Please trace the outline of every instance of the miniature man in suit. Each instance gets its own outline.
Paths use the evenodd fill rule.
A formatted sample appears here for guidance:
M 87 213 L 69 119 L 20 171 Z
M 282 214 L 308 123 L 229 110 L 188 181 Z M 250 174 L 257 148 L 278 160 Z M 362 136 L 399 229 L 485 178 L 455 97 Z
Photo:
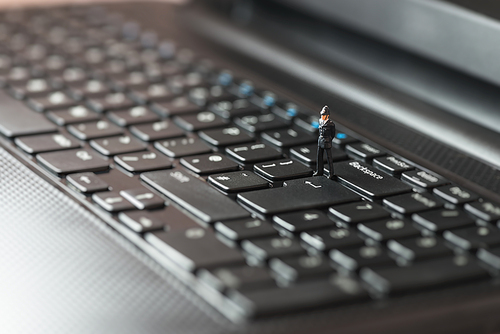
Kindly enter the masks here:
M 330 119 L 330 111 L 328 106 L 324 106 L 320 113 L 319 128 L 318 146 L 317 153 L 317 170 L 314 174 L 314 176 L 322 176 L 324 171 L 324 165 L 323 154 L 326 150 L 328 164 L 330 173 L 329 174 L 329 179 L 333 179 L 334 175 L 333 163 L 331 150 L 332 146 L 332 142 L 333 138 L 336 134 L 335 125 Z

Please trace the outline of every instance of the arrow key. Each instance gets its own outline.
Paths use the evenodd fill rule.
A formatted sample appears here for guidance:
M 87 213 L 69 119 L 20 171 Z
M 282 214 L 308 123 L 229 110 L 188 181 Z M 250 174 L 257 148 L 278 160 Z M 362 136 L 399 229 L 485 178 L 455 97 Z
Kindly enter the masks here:
M 67 182 L 79 191 L 83 193 L 92 193 L 102 191 L 107 191 L 109 186 L 109 185 L 100 178 L 93 173 L 88 172 L 86 173 L 82 173 L 72 174 L 67 176 Z
M 122 196 L 134 205 L 138 210 L 150 209 L 160 207 L 164 205 L 165 200 L 151 191 L 145 188 L 138 188 L 129 190 L 120 191 L 120 195 Z
M 330 207 L 329 211 L 336 218 L 342 221 L 350 223 L 356 223 L 358 222 L 372 220 L 385 218 L 390 216 L 389 212 L 387 211 L 381 206 L 377 204 L 365 201 L 352 203 L 331 207 Z
M 117 192 L 103 192 L 101 193 L 97 193 L 93 194 L 92 198 L 94 202 L 95 202 L 105 210 L 111 212 L 115 212 L 134 209 L 134 205 L 128 201 Z

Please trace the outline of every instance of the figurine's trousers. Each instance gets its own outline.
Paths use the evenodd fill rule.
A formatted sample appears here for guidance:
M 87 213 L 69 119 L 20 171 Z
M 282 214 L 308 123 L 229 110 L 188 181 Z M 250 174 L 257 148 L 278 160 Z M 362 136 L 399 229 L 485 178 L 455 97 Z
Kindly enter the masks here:
M 323 148 L 319 145 L 318 144 L 317 157 L 317 171 L 316 175 L 323 175 L 324 167 L 324 151 L 326 151 L 327 157 L 328 167 L 329 165 L 330 176 L 334 174 L 333 163 L 331 148 Z

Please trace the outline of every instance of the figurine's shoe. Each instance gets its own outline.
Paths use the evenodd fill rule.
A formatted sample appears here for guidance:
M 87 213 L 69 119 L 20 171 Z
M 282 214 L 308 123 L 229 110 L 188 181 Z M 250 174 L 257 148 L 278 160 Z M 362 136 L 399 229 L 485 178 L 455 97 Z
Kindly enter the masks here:
M 323 173 L 315 172 L 314 171 L 313 176 L 323 176 Z
M 335 179 L 335 175 L 334 174 L 330 174 L 332 175 L 328 175 L 330 176 L 328 177 L 330 180 L 334 180 Z

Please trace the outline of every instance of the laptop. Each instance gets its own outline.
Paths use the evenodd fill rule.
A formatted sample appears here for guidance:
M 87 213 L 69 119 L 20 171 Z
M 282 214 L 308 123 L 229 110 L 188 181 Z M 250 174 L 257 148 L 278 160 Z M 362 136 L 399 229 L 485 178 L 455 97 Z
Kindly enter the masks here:
M 500 289 L 498 283 L 500 258 L 500 114 L 497 108 L 500 77 L 497 64 L 498 6 L 490 1 L 475 1 L 211 0 L 179 5 L 145 1 L 3 11 L 0 17 L 0 214 L 2 229 L 0 236 L 0 328 L 6 333 L 500 333 Z

